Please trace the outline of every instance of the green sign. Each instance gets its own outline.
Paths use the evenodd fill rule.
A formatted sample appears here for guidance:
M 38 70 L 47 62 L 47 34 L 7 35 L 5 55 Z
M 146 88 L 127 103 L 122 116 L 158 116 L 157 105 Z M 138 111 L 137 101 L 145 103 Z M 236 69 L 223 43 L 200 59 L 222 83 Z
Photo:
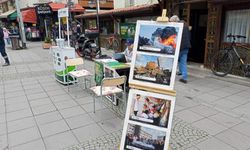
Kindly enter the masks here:
M 134 39 L 135 32 L 136 28 L 136 24 L 134 23 L 122 23 L 120 27 L 120 31 L 122 39 L 127 39 L 131 38 Z
M 96 60 L 95 65 L 95 79 L 96 85 L 101 85 L 101 82 L 104 76 L 103 67 L 104 67 L 102 63 L 101 62 L 97 62 Z

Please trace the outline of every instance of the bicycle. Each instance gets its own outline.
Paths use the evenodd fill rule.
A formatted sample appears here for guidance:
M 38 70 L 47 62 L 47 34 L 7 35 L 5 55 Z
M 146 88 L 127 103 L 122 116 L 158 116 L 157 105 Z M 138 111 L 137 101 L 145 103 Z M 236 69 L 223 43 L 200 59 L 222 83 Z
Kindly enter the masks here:
M 236 62 L 236 60 L 238 60 L 240 64 L 240 69 L 243 70 L 244 74 L 246 77 L 250 77 L 250 64 L 247 64 L 244 60 L 242 56 L 240 56 L 240 55 L 237 48 L 240 47 L 244 49 L 245 50 L 249 50 L 249 47 L 245 46 L 246 45 L 236 43 L 236 38 L 246 38 L 245 36 L 239 35 L 234 35 L 231 34 L 227 35 L 227 38 L 233 38 L 233 41 L 231 42 L 229 47 L 224 48 L 224 49 L 217 52 L 213 57 L 211 61 L 211 69 L 213 73 L 217 76 L 223 77 L 230 73 L 232 71 L 233 67 Z
M 106 42 L 105 40 L 105 46 L 106 50 L 111 50 L 109 49 L 113 50 L 118 51 L 118 50 L 120 46 L 118 39 L 115 35 L 113 35 L 107 38 L 105 38 Z

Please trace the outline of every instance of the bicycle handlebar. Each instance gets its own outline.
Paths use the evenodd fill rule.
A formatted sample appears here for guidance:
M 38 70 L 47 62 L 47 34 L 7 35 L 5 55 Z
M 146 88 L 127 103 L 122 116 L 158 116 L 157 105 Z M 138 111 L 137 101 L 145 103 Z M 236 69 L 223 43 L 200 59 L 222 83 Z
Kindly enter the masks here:
M 238 35 L 234 35 L 230 34 L 226 36 L 229 38 L 232 38 L 230 37 L 237 38 L 246 38 L 246 36 Z

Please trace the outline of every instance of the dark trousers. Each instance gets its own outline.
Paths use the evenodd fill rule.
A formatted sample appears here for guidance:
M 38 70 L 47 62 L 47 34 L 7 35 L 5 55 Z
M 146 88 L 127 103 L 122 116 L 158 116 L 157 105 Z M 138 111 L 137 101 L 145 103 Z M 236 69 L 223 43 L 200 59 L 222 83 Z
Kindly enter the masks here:
M 0 43 L 0 52 L 2 56 L 3 57 L 7 56 L 5 48 L 5 45 Z
M 5 44 L 0 43 L 0 52 L 2 56 L 5 60 L 6 63 L 9 63 L 9 61 L 5 48 Z

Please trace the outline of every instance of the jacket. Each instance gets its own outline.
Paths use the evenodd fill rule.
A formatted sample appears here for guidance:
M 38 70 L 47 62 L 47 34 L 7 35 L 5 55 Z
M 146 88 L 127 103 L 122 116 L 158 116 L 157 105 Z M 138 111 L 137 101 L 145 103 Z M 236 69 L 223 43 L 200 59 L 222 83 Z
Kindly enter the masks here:
M 0 45 L 5 45 L 4 39 L 4 35 L 2 27 L 0 27 Z
M 189 26 L 184 23 L 182 37 L 180 49 L 181 52 L 183 49 L 187 49 L 191 48 L 190 35 L 191 37 L 190 32 L 188 27 Z

